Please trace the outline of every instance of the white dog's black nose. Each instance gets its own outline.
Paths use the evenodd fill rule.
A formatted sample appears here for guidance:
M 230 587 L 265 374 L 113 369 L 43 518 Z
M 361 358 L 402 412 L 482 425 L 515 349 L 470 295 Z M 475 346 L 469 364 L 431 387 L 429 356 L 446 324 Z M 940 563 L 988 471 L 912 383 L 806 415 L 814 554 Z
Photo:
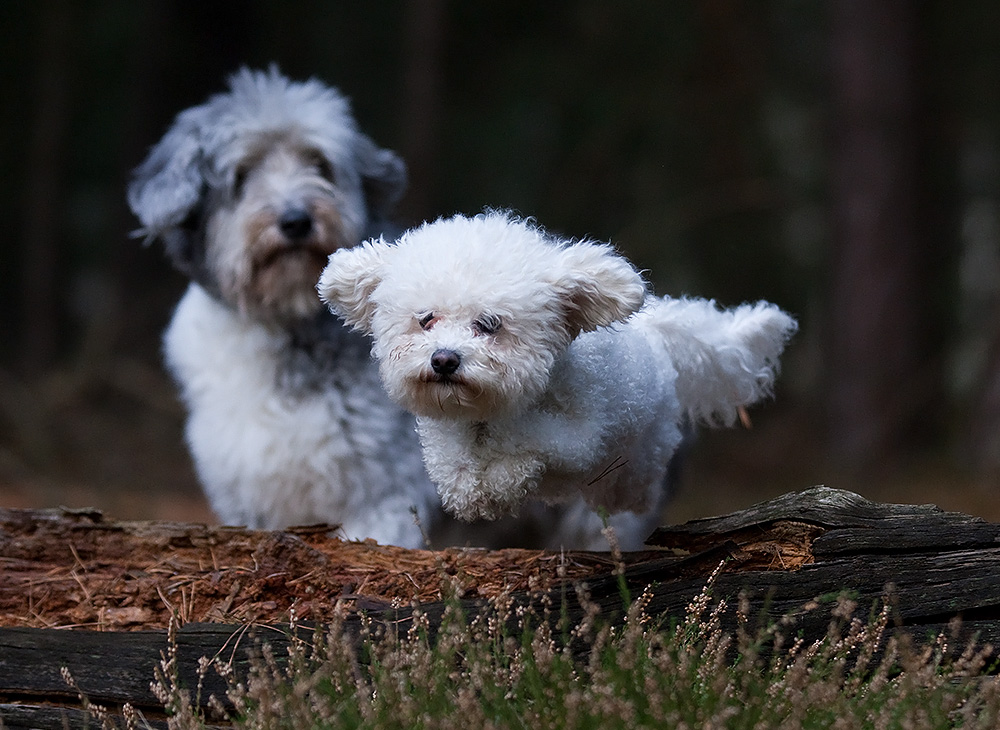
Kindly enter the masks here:
M 283 213 L 279 219 L 278 225 L 283 234 L 290 240 L 300 239 L 306 237 L 311 232 L 313 224 L 312 218 L 308 212 L 301 208 L 290 208 Z
M 442 375 L 451 375 L 458 369 L 461 363 L 461 359 L 458 353 L 452 350 L 442 348 L 435 351 L 431 357 L 431 366 L 435 373 Z

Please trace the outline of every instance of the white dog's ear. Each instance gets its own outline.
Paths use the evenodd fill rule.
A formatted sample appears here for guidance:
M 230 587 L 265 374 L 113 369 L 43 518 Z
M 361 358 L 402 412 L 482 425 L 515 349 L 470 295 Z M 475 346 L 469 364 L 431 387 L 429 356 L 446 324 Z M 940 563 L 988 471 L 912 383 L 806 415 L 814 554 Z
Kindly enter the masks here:
M 350 326 L 366 333 L 371 334 L 371 322 L 375 308 L 371 295 L 382 279 L 385 254 L 389 247 L 383 240 L 370 241 L 356 247 L 337 250 L 329 257 L 327 265 L 321 275 L 317 287 L 321 299 Z
M 573 338 L 582 331 L 591 331 L 626 319 L 642 306 L 646 293 L 646 287 L 640 275 L 625 258 L 619 255 L 609 245 L 584 242 L 569 246 L 561 251 L 562 267 L 553 283 L 560 292 L 566 304 L 567 325 Z

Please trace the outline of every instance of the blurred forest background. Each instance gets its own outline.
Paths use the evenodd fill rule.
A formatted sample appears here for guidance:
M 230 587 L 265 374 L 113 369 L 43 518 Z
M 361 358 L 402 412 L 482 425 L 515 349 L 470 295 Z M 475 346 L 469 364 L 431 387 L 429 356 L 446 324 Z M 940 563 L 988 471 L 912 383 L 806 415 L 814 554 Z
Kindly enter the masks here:
M 694 0 L 671 2 L 584 0 L 374 0 L 370 2 L 223 0 L 9 0 L 0 5 L 0 225 L 6 236 L 0 254 L 0 506 L 98 506 L 121 518 L 209 519 L 182 442 L 183 413 L 160 361 L 159 336 L 184 285 L 158 251 L 128 237 L 136 225 L 123 200 L 129 174 L 179 111 L 214 94 L 237 67 L 275 64 L 292 77 L 318 76 L 348 94 L 363 130 L 407 159 L 412 184 L 399 213 L 404 224 L 489 206 L 513 208 L 557 232 L 612 241 L 646 270 L 658 293 L 708 295 L 727 305 L 766 297 L 799 316 L 802 329 L 788 352 L 776 401 L 753 412 L 754 429 L 703 433 L 686 461 L 671 518 L 685 519 L 729 510 L 784 491 L 824 482 L 880 499 L 936 503 L 1000 520 L 1000 6 L 993 0 Z

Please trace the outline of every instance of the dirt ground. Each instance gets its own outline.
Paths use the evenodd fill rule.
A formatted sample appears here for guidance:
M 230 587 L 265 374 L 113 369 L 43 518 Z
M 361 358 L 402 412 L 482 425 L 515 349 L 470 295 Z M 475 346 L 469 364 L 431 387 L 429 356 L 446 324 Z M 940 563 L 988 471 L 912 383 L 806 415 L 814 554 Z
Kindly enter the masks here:
M 316 527 L 274 532 L 159 521 L 114 522 L 91 510 L 0 510 L 0 626 L 102 630 L 165 629 L 172 617 L 180 622 L 279 623 L 293 620 L 328 621 L 343 603 L 344 608 L 382 610 L 440 601 L 453 594 L 466 599 L 488 599 L 507 594 L 550 590 L 564 580 L 576 581 L 610 573 L 616 565 L 608 553 L 560 553 L 526 550 L 484 550 L 455 548 L 436 551 L 403 549 L 372 542 L 345 542 Z M 641 553 L 629 553 L 629 560 L 640 560 Z

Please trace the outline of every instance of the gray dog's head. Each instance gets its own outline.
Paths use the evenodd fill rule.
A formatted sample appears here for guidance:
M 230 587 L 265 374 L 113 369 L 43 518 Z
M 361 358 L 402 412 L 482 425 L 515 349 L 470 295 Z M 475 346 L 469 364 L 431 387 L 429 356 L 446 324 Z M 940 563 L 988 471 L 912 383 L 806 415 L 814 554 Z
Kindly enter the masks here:
M 291 82 L 272 67 L 268 72 L 241 70 L 231 78 L 229 90 L 179 114 L 171 128 L 134 173 L 127 200 L 144 227 L 140 232 L 147 240 L 160 239 L 176 267 L 225 301 L 252 317 L 280 322 L 310 316 L 322 307 L 314 288 L 329 255 L 338 248 L 353 246 L 369 235 L 371 226 L 384 219 L 405 188 L 406 176 L 404 162 L 391 151 L 380 148 L 358 130 L 347 100 L 336 90 L 317 81 Z

